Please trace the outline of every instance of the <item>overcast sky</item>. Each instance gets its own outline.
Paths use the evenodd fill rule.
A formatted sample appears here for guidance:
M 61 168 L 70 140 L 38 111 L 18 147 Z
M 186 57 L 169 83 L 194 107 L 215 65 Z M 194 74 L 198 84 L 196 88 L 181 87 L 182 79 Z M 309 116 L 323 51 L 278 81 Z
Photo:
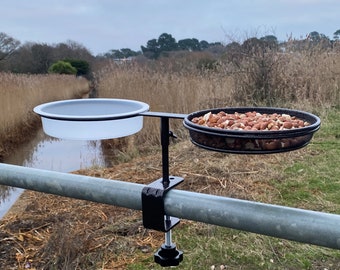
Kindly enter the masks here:
M 128 48 L 139 51 L 141 45 L 146 45 L 148 40 L 159 37 L 163 33 L 171 34 L 177 41 L 186 38 L 195 38 L 212 42 L 228 43 L 231 39 L 241 41 L 248 37 L 255 36 L 259 37 L 269 34 L 275 34 L 279 40 L 287 40 L 288 35 L 298 39 L 306 36 L 309 32 L 316 31 L 332 38 L 334 32 L 340 28 L 340 0 L 192 0 L 2 0 L 0 4 L 0 30 L 24 43 L 28 41 L 41 43 L 54 44 L 72 40 L 82 44 L 95 55 L 114 49 Z

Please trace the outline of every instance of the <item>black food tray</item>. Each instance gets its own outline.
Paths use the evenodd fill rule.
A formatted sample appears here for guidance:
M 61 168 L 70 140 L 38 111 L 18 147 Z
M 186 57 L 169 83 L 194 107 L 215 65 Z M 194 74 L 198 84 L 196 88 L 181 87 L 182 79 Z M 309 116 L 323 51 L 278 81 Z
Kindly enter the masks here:
M 319 129 L 321 123 L 319 118 L 313 114 L 301 111 L 281 108 L 263 107 L 238 107 L 236 108 L 217 108 L 194 112 L 186 116 L 183 122 L 184 126 L 188 129 L 192 143 L 202 148 L 215 151 L 221 152 L 243 154 L 264 154 L 284 152 L 298 149 L 307 145 L 312 138 L 314 133 Z M 310 123 L 310 125 L 305 127 L 285 130 L 265 131 L 230 130 L 204 126 L 192 122 L 191 120 L 196 117 L 202 116 L 210 112 L 216 114 L 221 111 L 231 114 L 236 112 L 243 113 L 255 111 L 262 114 L 271 114 L 276 113 L 289 115 Z

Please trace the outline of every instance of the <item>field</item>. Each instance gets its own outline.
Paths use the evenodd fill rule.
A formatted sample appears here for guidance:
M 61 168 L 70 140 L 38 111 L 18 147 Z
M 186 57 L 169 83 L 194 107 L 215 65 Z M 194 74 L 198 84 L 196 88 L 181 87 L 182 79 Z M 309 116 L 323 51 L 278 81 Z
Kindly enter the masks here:
M 296 151 L 270 155 L 234 155 L 217 153 L 199 149 L 191 144 L 180 120 L 171 120 L 171 128 L 179 138 L 170 144 L 170 174 L 184 177 L 186 181 L 177 188 L 198 192 L 340 214 L 339 184 L 340 174 L 339 168 L 340 110 L 339 95 L 340 77 L 339 54 L 316 53 L 312 55 L 296 54 L 280 55 L 275 61 L 275 65 L 265 77 L 259 75 L 257 67 L 247 63 L 248 69 L 241 74 L 222 63 L 214 70 L 198 70 L 194 68 L 178 68 L 177 64 L 161 63 L 150 66 L 130 65 L 119 66 L 112 64 L 97 72 L 97 87 L 100 97 L 108 97 L 134 99 L 149 103 L 152 111 L 186 113 L 207 108 L 226 106 L 277 106 L 308 111 L 318 115 L 322 121 L 322 126 L 309 146 Z M 164 241 L 163 233 L 143 229 L 140 212 L 34 192 L 26 191 L 18 204 L 0 223 L 1 244 L 0 251 L 0 266 L 10 269 L 161 269 L 152 259 L 154 253 Z M 179 249 L 184 250 L 184 260 L 178 268 L 183 269 L 340 269 L 340 251 L 189 221 L 183 219 L 173 232 L 173 239 Z M 147 184 L 161 177 L 161 164 L 159 140 L 159 120 L 146 118 L 143 131 L 127 139 L 106 141 L 106 146 L 110 146 L 114 159 L 110 168 L 95 168 L 79 171 L 75 173 Z M 260 90 L 254 86 L 260 77 L 265 81 Z
M 308 111 L 313 113 L 322 114 L 330 108 L 340 108 L 340 54 L 316 53 L 306 52 L 297 54 L 270 55 L 253 60 L 246 60 L 240 68 L 231 67 L 223 62 L 212 70 L 198 70 L 194 64 L 188 67 L 175 58 L 171 64 L 167 62 L 155 64 L 147 67 L 138 65 L 122 66 L 112 64 L 97 72 L 97 77 L 100 78 L 97 87 L 100 97 L 135 99 L 148 103 L 151 111 L 182 113 L 188 113 L 208 108 L 246 106 L 260 106 L 283 107 Z M 149 143 L 153 146 L 157 140 L 158 121 L 154 119 L 146 119 L 145 128 L 136 137 L 138 145 Z M 174 123 L 174 129 L 183 125 Z

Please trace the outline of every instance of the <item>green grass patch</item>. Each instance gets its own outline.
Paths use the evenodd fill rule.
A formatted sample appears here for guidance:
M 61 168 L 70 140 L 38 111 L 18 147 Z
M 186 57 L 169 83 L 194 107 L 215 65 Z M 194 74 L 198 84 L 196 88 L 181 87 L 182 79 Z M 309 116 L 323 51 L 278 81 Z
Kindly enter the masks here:
M 339 251 L 270 237 L 210 225 L 188 222 L 186 222 L 174 230 L 174 240 L 177 244 L 178 249 L 184 251 L 184 258 L 177 269 L 209 270 L 210 269 L 234 269 L 265 270 L 270 269 L 274 270 L 285 269 L 339 269 L 340 265 L 340 253 Z M 131 265 L 127 268 L 130 270 L 163 269 L 162 267 L 154 263 L 149 258 L 148 260 Z
M 183 221 L 173 232 L 174 241 L 179 249 L 184 251 L 184 260 L 177 269 L 193 269 L 197 270 L 220 269 L 298 269 L 340 269 L 340 251 L 317 246 L 239 231 L 232 229 L 187 221 Z M 340 214 L 340 172 L 339 168 L 340 160 L 340 110 L 334 110 L 322 116 L 322 127 L 315 135 L 312 142 L 303 150 L 302 155 L 298 155 L 286 163 L 274 165 L 283 173 L 280 179 L 268 179 L 278 192 L 272 203 L 289 206 Z M 151 260 L 140 262 L 134 265 L 130 265 L 128 269 L 133 270 L 156 269 L 163 269 L 151 261 Z
M 273 185 L 280 191 L 281 198 L 278 202 L 286 205 L 330 212 L 340 213 L 340 111 L 332 111 L 322 118 L 322 127 L 315 135 L 312 142 L 308 147 L 302 159 L 295 161 L 289 166 L 283 169 L 284 175 L 283 180 L 279 181 L 273 181 Z

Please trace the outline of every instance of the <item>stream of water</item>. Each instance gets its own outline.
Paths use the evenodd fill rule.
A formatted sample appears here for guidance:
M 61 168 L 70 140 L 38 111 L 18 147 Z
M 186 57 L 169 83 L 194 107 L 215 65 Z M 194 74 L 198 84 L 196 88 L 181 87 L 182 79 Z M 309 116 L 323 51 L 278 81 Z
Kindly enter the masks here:
M 34 139 L 13 152 L 13 154 L 4 160 L 4 163 L 54 171 L 63 172 L 69 172 L 92 167 L 104 167 L 106 166 L 104 157 L 101 150 L 101 141 L 85 141 L 63 140 L 52 138 L 44 134 L 42 130 L 39 130 Z M 4 216 L 23 191 L 22 189 L 3 186 L 0 186 L 0 219 Z

